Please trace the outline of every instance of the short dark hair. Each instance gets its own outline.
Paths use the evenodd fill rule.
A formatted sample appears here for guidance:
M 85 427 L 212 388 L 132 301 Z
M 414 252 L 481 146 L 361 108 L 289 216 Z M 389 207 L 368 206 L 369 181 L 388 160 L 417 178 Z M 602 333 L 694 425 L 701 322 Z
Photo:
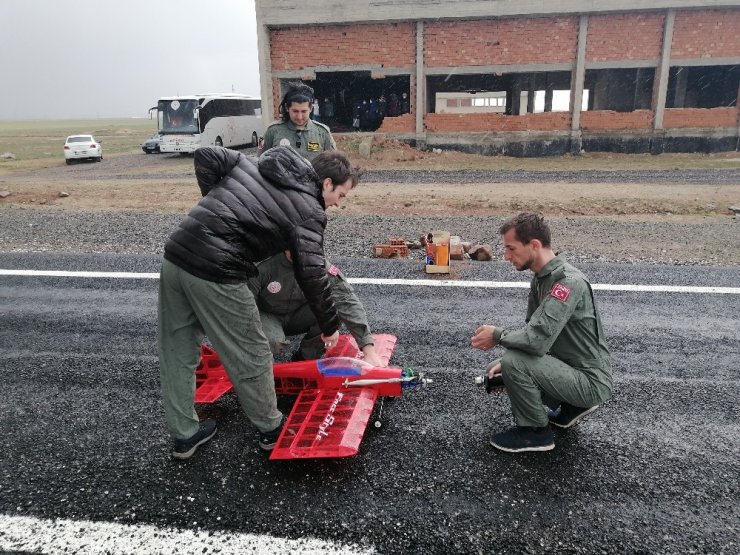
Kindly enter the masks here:
M 344 152 L 337 150 L 330 150 L 321 153 L 314 158 L 311 163 L 314 169 L 322 182 L 327 177 L 331 178 L 333 184 L 333 189 L 351 179 L 352 181 L 352 187 L 356 186 L 362 174 L 362 170 L 358 167 L 353 165 L 348 157 Z
M 515 231 L 515 238 L 523 244 L 527 244 L 534 239 L 539 240 L 543 247 L 550 247 L 551 241 L 551 234 L 549 226 L 544 220 L 543 215 L 527 212 L 522 212 L 504 222 L 499 229 L 499 233 L 503 235 L 513 228 Z
M 314 89 L 305 83 L 299 82 L 292 82 L 288 84 L 288 88 L 281 102 L 279 109 L 279 113 L 281 114 L 282 120 L 286 122 L 290 120 L 289 111 L 290 105 L 293 103 L 303 103 L 308 102 L 311 106 L 314 101 Z

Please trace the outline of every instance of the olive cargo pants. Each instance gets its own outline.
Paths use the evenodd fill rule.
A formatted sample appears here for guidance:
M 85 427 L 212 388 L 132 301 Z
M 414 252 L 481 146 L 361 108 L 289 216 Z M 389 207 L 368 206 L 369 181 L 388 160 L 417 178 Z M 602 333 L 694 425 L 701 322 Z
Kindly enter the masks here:
M 502 365 L 502 375 L 511 404 L 513 416 L 518 426 L 544 427 L 548 425 L 548 418 L 543 405 L 555 408 L 563 402 L 579 407 L 590 407 L 598 405 L 611 397 L 611 375 L 609 370 L 575 368 L 550 355 L 540 357 L 509 348 L 500 361 Z M 490 369 L 498 360 L 488 366 Z
M 273 358 L 262 327 L 254 297 L 246 283 L 221 284 L 197 278 L 163 258 L 160 276 L 158 312 L 158 342 L 161 384 L 166 419 L 169 431 L 174 438 L 187 439 L 198 431 L 199 420 L 194 407 L 195 371 L 200 355 L 200 343 L 205 332 L 219 356 L 238 396 L 241 407 L 252 424 L 262 432 L 273 430 L 280 424 L 282 416 L 277 408 L 272 367 Z
M 315 317 L 308 304 L 304 304 L 297 310 L 289 314 L 280 315 L 260 312 L 263 330 L 269 342 L 272 353 L 277 354 L 290 344 L 286 336 L 305 334 L 300 343 L 299 351 L 305 360 L 317 359 L 324 355 L 325 349 L 321 336 L 321 330 Z

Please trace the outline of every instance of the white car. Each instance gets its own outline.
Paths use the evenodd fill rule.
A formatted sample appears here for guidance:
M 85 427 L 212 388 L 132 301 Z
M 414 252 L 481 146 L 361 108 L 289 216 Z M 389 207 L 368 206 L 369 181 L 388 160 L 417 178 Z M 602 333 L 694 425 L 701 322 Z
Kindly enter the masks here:
M 73 135 L 66 138 L 64 146 L 64 155 L 68 166 L 76 159 L 87 159 L 99 162 L 103 159 L 102 147 L 98 141 L 91 135 Z

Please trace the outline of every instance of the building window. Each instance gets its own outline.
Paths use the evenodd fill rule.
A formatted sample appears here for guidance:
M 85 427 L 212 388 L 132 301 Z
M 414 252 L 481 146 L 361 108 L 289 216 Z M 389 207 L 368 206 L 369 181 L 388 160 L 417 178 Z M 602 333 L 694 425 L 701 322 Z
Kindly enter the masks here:
M 586 70 L 584 88 L 590 91 L 588 106 L 588 110 L 611 110 L 619 112 L 628 112 L 644 109 L 651 109 L 655 68 L 627 68 L 619 69 Z
M 737 106 L 738 92 L 740 85 L 740 66 L 734 65 L 732 66 L 704 66 L 674 67 L 670 68 L 669 81 L 665 107 L 672 108 L 708 108 Z

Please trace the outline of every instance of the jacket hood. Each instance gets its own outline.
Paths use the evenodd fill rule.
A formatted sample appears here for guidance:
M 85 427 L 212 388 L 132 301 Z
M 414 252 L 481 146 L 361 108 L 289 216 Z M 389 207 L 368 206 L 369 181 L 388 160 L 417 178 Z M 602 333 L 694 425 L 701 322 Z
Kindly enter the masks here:
M 310 194 L 318 199 L 324 205 L 319 176 L 309 162 L 290 146 L 277 146 L 264 152 L 258 159 L 258 167 L 260 174 L 276 186 L 282 188 L 293 189 Z

